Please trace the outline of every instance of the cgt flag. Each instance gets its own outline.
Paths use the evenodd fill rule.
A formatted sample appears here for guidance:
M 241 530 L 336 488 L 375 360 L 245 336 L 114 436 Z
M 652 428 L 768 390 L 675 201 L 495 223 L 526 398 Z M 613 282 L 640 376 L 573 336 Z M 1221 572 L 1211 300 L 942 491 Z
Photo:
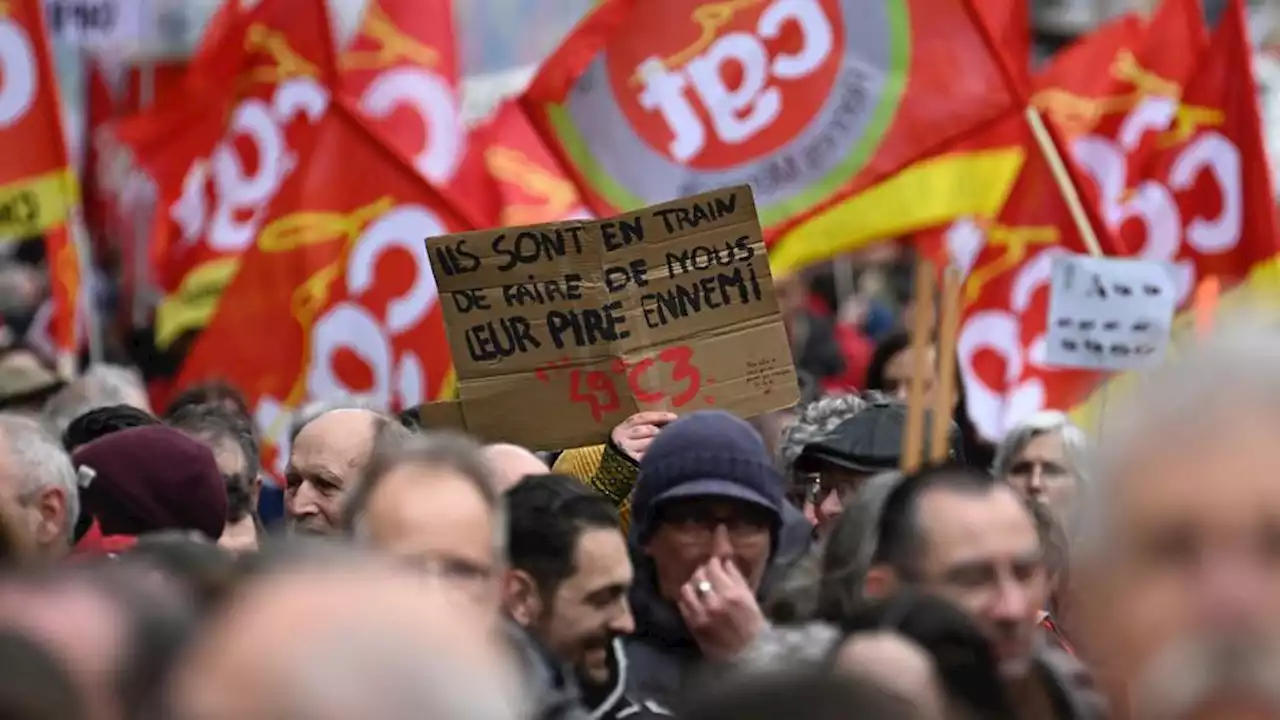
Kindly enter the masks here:
M 477 135 L 484 148 L 484 164 L 496 183 L 501 205 L 499 226 L 527 225 L 590 217 L 572 180 L 568 177 L 530 124 L 522 108 L 514 101 L 504 101 L 490 119 L 478 130 Z
M 271 204 L 255 243 L 246 253 L 213 318 L 185 360 L 175 391 L 199 382 L 220 378 L 239 388 L 252 408 L 263 438 L 264 467 L 280 475 L 288 455 L 289 415 L 308 401 L 345 395 L 363 395 L 384 407 L 406 408 L 450 395 L 454 379 L 441 310 L 423 238 L 465 230 L 469 225 L 403 158 L 386 146 L 343 100 L 331 104 L 317 123 L 317 143 Z
M 543 67 L 522 100 L 532 120 L 583 189 L 587 204 L 601 216 L 743 182 L 752 185 L 766 236 L 799 217 L 881 180 L 1019 104 L 1018 92 L 967 0 L 734 0 L 692 3 L 687 0 L 608 0 L 582 23 Z

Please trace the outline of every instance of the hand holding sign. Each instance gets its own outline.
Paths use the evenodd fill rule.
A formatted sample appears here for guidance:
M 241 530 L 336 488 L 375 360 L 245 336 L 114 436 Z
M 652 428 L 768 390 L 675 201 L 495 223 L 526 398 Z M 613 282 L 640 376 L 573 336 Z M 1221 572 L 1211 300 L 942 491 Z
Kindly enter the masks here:
M 1093 370 L 1122 371 L 1149 367 L 1160 362 L 1168 344 L 1177 295 L 1174 281 L 1166 264 L 1139 260 L 1068 255 L 1054 258 L 1049 305 L 1046 360 L 1049 365 Z
M 648 448 L 663 426 L 675 420 L 677 416 L 673 413 L 649 411 L 637 413 L 616 426 L 611 433 L 610 438 L 615 445 L 634 461 L 639 462 Z

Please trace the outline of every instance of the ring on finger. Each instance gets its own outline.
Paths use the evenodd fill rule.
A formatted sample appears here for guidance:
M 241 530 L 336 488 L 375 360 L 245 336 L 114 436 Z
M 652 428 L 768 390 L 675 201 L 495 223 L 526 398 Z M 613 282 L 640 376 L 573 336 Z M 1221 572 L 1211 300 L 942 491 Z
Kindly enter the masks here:
M 695 586 L 695 592 L 700 597 L 704 597 L 709 595 L 713 592 L 713 587 L 710 581 L 705 579 L 698 582 Z

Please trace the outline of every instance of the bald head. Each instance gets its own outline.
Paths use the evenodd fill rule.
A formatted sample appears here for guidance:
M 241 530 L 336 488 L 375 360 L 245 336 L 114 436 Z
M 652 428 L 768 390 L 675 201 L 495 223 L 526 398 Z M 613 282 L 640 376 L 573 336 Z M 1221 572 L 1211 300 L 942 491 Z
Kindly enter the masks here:
M 485 459 L 489 464 L 493 472 L 499 493 L 504 493 L 526 476 L 546 474 L 550 473 L 550 467 L 536 455 L 524 447 L 506 443 L 499 443 L 486 446 L 483 451 Z
M 307 534 L 331 535 L 339 533 L 340 509 L 345 498 L 358 481 L 371 454 L 377 434 L 390 422 L 385 416 L 367 409 L 335 409 L 320 414 L 299 428 L 292 442 L 286 474 L 287 486 L 287 509 L 291 531 Z
M 422 577 L 367 559 L 279 572 L 250 584 L 211 626 L 177 671 L 172 700 L 177 716 L 218 720 L 265 716 L 285 720 L 343 720 L 354 717 L 374 717 L 394 720 L 433 717 L 445 720 L 508 720 L 519 716 L 518 682 L 492 617 L 481 613 L 442 584 L 423 581 Z

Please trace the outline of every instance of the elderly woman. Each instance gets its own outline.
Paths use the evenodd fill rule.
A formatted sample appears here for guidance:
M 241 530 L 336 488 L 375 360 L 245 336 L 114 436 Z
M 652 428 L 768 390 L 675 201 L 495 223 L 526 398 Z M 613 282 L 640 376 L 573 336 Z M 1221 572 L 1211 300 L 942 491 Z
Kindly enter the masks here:
M 1030 500 L 1047 505 L 1061 521 L 1068 516 L 1078 486 L 1083 480 L 1081 464 L 1085 441 L 1084 433 L 1061 412 L 1046 411 L 1035 414 L 1013 428 L 997 447 L 992 474 L 1008 482 Z

